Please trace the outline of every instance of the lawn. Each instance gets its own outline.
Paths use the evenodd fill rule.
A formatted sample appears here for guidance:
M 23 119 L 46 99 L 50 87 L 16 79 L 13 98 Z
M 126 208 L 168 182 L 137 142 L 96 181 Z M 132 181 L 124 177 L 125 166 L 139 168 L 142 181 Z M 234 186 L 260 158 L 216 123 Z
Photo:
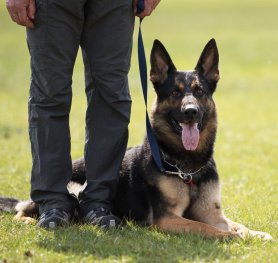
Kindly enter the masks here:
M 49 232 L 34 227 L 12 221 L 12 215 L 0 213 L 0 262 L 194 262 L 278 262 L 277 240 L 278 236 L 278 176 L 278 108 L 277 104 L 278 88 L 278 15 L 278 0 L 244 0 L 225 1 L 163 0 L 151 17 L 146 19 L 143 24 L 143 32 L 147 57 L 150 52 L 152 42 L 156 37 L 164 43 L 178 68 L 183 69 L 190 69 L 194 67 L 205 44 L 212 36 L 217 40 L 220 56 L 221 79 L 215 97 L 218 110 L 219 124 L 215 155 L 222 183 L 222 202 L 226 215 L 232 219 L 242 223 L 250 228 L 270 233 L 276 241 L 268 242 L 252 239 L 220 242 L 216 240 L 204 240 L 200 236 L 166 234 L 150 228 L 141 228 L 132 224 L 120 230 L 102 231 L 94 227 L 74 225 L 65 229 Z M 25 42 L 25 30 L 10 21 L 2 1 L 0 5 L 0 176 L 0 195 L 17 197 L 23 199 L 29 198 L 31 155 L 27 127 L 27 110 L 29 75 L 29 58 Z M 72 151 L 73 159 L 82 156 L 84 140 L 84 118 L 86 103 L 84 92 L 83 67 L 80 53 L 76 63 L 73 80 L 73 101 L 71 117 Z M 129 79 L 133 102 L 129 146 L 141 143 L 145 131 L 144 122 L 144 107 L 139 79 L 137 61 L 137 23 L 135 28 L 134 51 Z M 149 90 L 150 102 L 154 97 L 154 92 Z

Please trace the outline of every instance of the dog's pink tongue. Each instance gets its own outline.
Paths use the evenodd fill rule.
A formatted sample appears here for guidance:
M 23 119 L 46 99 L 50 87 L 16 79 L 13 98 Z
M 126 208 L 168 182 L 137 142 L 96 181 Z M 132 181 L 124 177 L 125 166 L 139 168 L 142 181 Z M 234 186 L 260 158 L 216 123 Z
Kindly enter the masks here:
M 183 145 L 186 150 L 190 150 L 192 151 L 196 149 L 198 145 L 199 139 L 199 130 L 197 126 L 198 124 L 196 123 L 192 125 L 185 124 L 181 124 L 182 128 L 182 139 Z

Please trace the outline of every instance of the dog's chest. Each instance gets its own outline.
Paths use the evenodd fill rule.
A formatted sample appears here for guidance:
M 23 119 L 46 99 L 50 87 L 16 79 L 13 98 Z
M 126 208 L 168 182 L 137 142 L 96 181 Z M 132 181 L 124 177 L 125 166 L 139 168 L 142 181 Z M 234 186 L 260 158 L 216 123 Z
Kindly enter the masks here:
M 184 183 L 181 179 L 174 177 L 170 177 L 164 176 L 159 179 L 159 188 L 163 196 L 163 197 L 167 204 L 167 210 L 179 216 L 182 216 L 184 211 L 186 210 L 190 203 L 190 191 L 189 186 Z

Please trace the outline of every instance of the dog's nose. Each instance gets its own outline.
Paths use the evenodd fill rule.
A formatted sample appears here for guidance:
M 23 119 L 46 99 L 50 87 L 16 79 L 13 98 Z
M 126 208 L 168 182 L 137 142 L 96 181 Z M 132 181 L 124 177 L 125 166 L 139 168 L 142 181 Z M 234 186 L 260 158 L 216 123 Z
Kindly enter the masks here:
M 191 104 L 189 106 L 188 104 L 185 108 L 184 112 L 186 119 L 193 119 L 197 116 L 198 112 L 198 108 L 195 105 Z

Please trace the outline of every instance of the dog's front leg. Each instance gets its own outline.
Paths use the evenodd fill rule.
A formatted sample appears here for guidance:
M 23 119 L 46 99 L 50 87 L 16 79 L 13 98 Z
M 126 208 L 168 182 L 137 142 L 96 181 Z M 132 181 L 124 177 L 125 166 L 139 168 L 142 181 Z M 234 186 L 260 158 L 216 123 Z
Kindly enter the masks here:
M 189 213 L 192 219 L 208 224 L 212 225 L 219 229 L 227 231 L 231 231 L 235 233 L 244 238 L 249 235 L 251 236 L 258 237 L 268 240 L 273 238 L 268 234 L 263 232 L 255 231 L 248 229 L 248 228 L 225 217 L 221 209 L 221 202 L 220 185 L 218 181 L 206 183 L 201 186 L 199 190 L 198 199 L 195 201 L 190 210 Z
M 203 183 L 198 190 L 197 199 L 193 202 L 188 214 L 191 219 L 215 226 L 215 227 L 225 231 L 230 231 L 232 230 L 221 209 L 221 205 L 220 186 L 219 181 L 212 181 L 207 183 Z
M 237 237 L 237 234 L 219 229 L 213 226 L 203 223 L 195 221 L 190 220 L 173 214 L 168 214 L 157 220 L 154 223 L 155 226 L 164 231 L 176 233 L 191 233 L 200 234 L 204 236 L 204 237 L 211 238 L 211 237 L 216 238 L 222 239 L 234 237 Z

